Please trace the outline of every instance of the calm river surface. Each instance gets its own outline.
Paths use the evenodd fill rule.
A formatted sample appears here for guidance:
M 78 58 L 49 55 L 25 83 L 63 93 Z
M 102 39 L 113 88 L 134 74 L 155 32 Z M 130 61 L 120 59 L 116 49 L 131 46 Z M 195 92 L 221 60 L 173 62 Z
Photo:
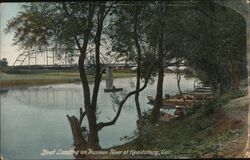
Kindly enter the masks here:
M 83 107 L 83 94 L 81 84 L 62 84 L 41 86 L 11 89 L 5 92 L 0 92 L 1 120 L 1 154 L 4 158 L 9 159 L 58 159 L 73 158 L 73 155 L 41 155 L 41 152 L 45 149 L 50 151 L 57 150 L 69 150 L 74 148 L 71 130 L 66 115 L 77 115 L 79 118 L 79 107 Z M 112 126 L 102 129 L 99 133 L 100 145 L 104 148 L 122 144 L 126 142 L 126 140 L 120 140 L 121 137 L 128 136 L 132 136 L 136 128 L 136 122 L 137 116 L 134 101 L 134 97 L 131 97 L 126 103 L 116 124 Z M 108 121 L 113 118 L 116 112 L 117 108 L 112 102 L 112 99 L 109 93 L 104 93 L 105 81 L 101 81 L 100 90 L 98 100 L 99 113 L 98 121 Z M 155 96 L 156 90 L 156 80 L 154 84 L 148 86 L 141 94 L 140 101 L 143 112 L 153 107 L 147 104 L 148 100 L 146 98 L 147 95 Z M 177 93 L 176 78 L 175 74 L 166 74 L 164 82 L 164 93 Z M 131 84 L 131 78 L 125 78 L 121 79 L 115 79 L 113 84 L 117 87 L 122 87 L 128 91 L 130 91 L 134 88 Z M 193 89 L 193 79 L 188 79 L 182 78 L 181 85 L 183 91 Z M 173 114 L 174 110 L 169 110 L 166 112 Z M 87 124 L 85 117 L 83 124 Z M 91 84 L 91 89 L 94 87 Z

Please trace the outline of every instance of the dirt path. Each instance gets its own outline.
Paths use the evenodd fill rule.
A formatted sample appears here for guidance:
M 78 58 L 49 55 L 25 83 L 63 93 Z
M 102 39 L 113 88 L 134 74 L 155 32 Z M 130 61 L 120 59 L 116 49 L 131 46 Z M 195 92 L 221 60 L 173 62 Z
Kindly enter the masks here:
M 245 156 L 243 157 L 248 158 L 250 158 L 250 102 L 248 105 L 248 129 L 247 133 L 248 131 L 247 141 L 245 149 Z M 250 99 L 250 94 L 248 94 L 248 101 L 250 100 L 249 97 Z
M 213 157 L 222 158 L 242 158 L 246 157 L 246 148 L 248 148 L 248 146 L 246 146 L 248 138 L 249 121 L 248 117 L 249 117 L 248 109 L 249 111 L 249 100 L 248 96 L 244 96 L 236 99 L 230 100 L 229 103 L 223 106 L 222 109 L 218 114 L 216 125 L 217 126 L 215 130 L 219 135 L 222 131 L 229 130 L 234 131 L 234 135 L 230 138 L 222 143 L 219 147 L 219 148 Z

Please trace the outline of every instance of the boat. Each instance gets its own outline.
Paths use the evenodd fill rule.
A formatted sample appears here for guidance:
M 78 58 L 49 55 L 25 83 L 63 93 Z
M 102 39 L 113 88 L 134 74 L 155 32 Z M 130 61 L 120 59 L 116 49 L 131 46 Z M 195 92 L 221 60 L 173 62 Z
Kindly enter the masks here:
M 209 91 L 207 92 L 191 91 L 193 92 L 184 93 L 187 95 L 194 96 L 196 100 L 206 100 L 214 98 L 214 93 Z
M 209 87 L 200 87 L 198 88 L 197 88 L 193 91 L 200 92 L 212 92 L 212 89 Z
M 174 105 L 164 104 L 163 102 L 162 107 L 164 109 L 175 109 L 177 107 Z
M 175 97 L 168 99 L 163 99 L 162 106 L 162 108 L 167 109 L 175 109 L 177 105 L 178 106 L 192 106 L 194 104 L 200 104 L 206 102 L 202 99 L 196 99 L 196 97 L 193 99 L 190 98 L 190 97 L 187 99 L 183 100 L 183 98 L 173 98 Z M 149 100 L 148 104 L 149 104 L 153 105 L 155 101 L 155 98 L 151 96 L 147 96 L 148 101 Z
M 122 88 L 112 88 L 110 89 L 104 89 L 104 92 L 113 92 L 122 91 L 124 89 Z
M 6 93 L 10 90 L 8 89 L 2 88 L 1 90 L 0 88 L 0 93 Z
M 171 106 L 191 106 L 195 103 L 199 103 L 201 101 L 199 100 L 189 100 L 177 99 L 173 99 L 165 100 L 164 98 L 163 103 L 164 105 Z
M 163 99 L 162 104 L 162 108 L 167 109 L 176 109 L 176 106 L 185 106 L 190 107 L 194 104 L 201 104 L 205 102 L 207 100 L 214 98 L 214 94 L 211 87 L 196 87 L 194 91 L 190 91 L 182 94 L 177 94 L 173 96 L 172 96 L 169 94 L 165 94 L 165 96 Z M 147 96 L 148 101 L 149 100 L 148 104 L 149 104 L 153 105 L 155 101 L 155 98 L 151 96 Z

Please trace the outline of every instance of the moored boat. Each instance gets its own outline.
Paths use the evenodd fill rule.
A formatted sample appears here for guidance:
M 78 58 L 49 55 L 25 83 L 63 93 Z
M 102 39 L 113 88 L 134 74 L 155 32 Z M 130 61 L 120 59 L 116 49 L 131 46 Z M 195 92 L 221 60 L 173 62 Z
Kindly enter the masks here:
M 122 88 L 112 88 L 110 89 L 104 89 L 104 92 L 113 92 L 122 91 L 124 89 Z

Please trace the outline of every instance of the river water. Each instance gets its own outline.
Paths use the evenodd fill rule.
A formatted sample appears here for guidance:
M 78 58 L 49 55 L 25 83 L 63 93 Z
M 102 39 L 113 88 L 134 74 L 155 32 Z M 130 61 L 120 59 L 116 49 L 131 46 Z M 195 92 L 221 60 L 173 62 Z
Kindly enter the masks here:
M 30 87 L 11 89 L 4 92 L 0 92 L 1 118 L 1 154 L 4 158 L 11 159 L 64 159 L 73 158 L 73 155 L 60 154 L 62 155 L 55 154 L 54 150 L 58 153 L 62 150 L 68 151 L 74 148 L 71 130 L 66 115 L 77 115 L 79 118 L 79 107 L 83 107 L 83 94 L 81 85 L 78 83 L 72 83 L 70 84 L 61 84 L 40 86 Z M 102 148 L 106 148 L 125 143 L 127 140 L 121 140 L 121 137 L 134 135 L 136 128 L 136 123 L 137 115 L 134 102 L 134 97 L 131 97 L 126 103 L 116 124 L 102 129 L 99 133 L 100 144 Z M 102 81 L 100 85 L 100 90 L 98 98 L 98 121 L 108 121 L 112 119 L 116 113 L 117 107 L 113 102 L 113 100 L 110 95 L 112 93 L 104 93 L 105 81 Z M 155 96 L 156 90 L 156 82 L 151 84 L 141 93 L 140 100 L 142 111 L 146 111 L 153 107 L 147 104 L 148 101 L 146 96 Z M 164 93 L 174 94 L 178 92 L 176 81 L 176 76 L 173 74 L 166 74 L 164 80 Z M 133 90 L 134 88 L 131 82 L 131 78 L 124 78 L 120 79 L 115 79 L 114 84 L 117 88 L 121 87 L 129 91 Z M 181 83 L 181 87 L 183 91 L 193 89 L 194 79 L 187 79 L 183 77 Z M 52 151 L 51 154 L 43 155 L 43 150 Z M 175 110 L 164 110 L 172 115 Z M 83 122 L 83 125 L 87 125 L 86 117 Z M 94 85 L 90 85 L 91 90 Z

